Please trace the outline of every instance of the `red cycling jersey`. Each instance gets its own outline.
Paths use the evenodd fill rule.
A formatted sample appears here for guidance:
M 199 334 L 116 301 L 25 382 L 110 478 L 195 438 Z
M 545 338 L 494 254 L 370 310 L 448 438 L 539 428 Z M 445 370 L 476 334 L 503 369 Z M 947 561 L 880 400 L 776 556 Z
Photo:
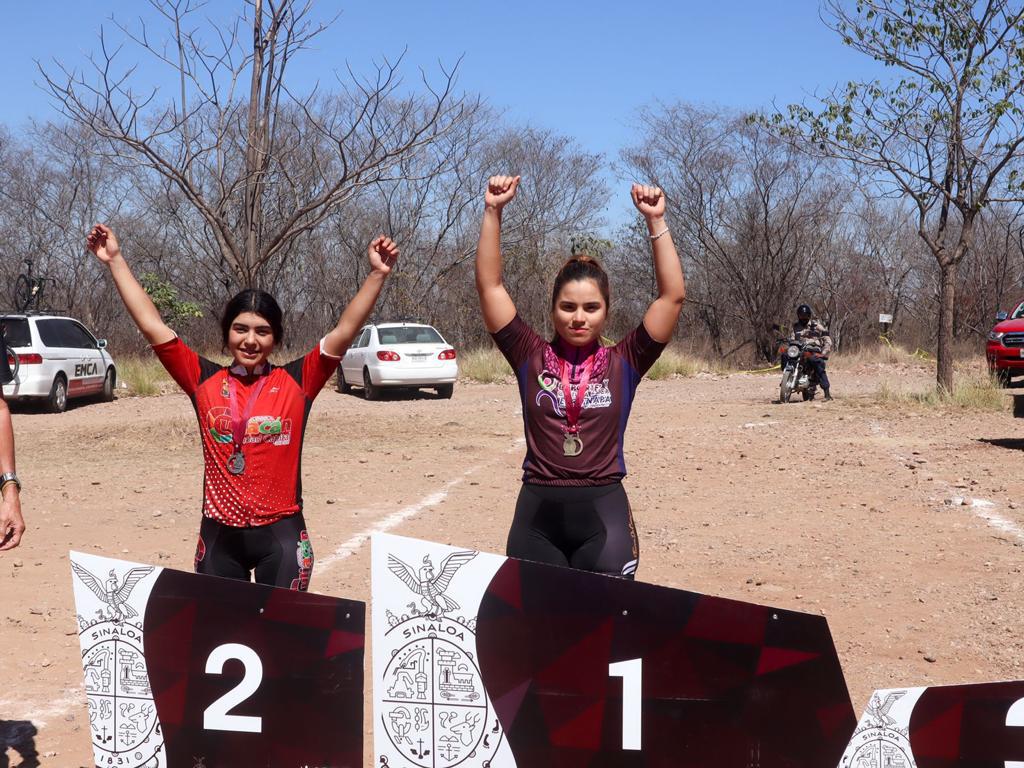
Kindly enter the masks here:
M 205 466 L 203 496 L 203 514 L 225 525 L 240 527 L 268 525 L 302 510 L 300 460 L 306 421 L 313 401 L 338 365 L 340 359 L 323 353 L 322 343 L 306 355 L 283 366 L 269 366 L 263 386 L 250 410 L 248 402 L 261 377 L 239 377 L 226 368 L 200 356 L 179 339 L 152 347 L 163 365 L 192 401 L 199 421 Z M 234 379 L 238 413 L 252 413 L 247 421 L 242 446 L 246 466 L 240 475 L 228 472 L 228 461 L 233 451 L 230 378 Z

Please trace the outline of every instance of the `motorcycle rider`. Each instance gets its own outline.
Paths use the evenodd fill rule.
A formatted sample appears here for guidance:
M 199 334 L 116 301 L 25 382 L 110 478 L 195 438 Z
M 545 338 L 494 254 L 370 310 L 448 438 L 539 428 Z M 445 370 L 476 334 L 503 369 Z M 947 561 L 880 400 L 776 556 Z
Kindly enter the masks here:
M 832 349 L 833 342 L 826 326 L 813 316 L 812 308 L 806 304 L 802 304 L 797 307 L 797 321 L 793 326 L 793 336 L 804 343 L 813 350 L 813 355 L 807 360 L 808 364 L 815 372 L 826 401 L 831 401 L 830 384 L 826 371 L 826 361 Z

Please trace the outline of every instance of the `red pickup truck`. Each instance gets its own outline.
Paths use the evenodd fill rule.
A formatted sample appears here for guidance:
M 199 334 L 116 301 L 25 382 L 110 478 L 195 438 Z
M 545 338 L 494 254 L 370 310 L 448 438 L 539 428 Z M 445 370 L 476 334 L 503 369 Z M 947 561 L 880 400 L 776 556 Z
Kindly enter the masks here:
M 1008 386 L 1013 376 L 1024 376 L 1024 302 L 1020 302 L 1009 316 L 1002 310 L 996 316 L 997 322 L 988 335 L 986 350 L 989 371 L 999 379 L 1003 386 Z

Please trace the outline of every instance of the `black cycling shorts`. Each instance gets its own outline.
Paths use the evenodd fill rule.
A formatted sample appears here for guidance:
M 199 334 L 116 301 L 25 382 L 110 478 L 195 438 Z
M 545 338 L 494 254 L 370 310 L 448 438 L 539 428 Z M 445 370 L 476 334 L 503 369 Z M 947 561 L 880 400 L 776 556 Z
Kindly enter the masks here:
M 195 573 L 252 581 L 250 572 L 255 572 L 255 582 L 305 592 L 308 588 L 313 566 L 313 552 L 302 513 L 297 513 L 272 524 L 254 527 L 237 527 L 225 525 L 205 516 L 202 520 L 195 558 Z
M 569 567 L 630 579 L 634 578 L 639 556 L 639 547 L 628 499 L 622 484 L 580 487 L 548 486 L 524 483 L 517 501 L 514 519 L 509 533 L 506 552 L 509 557 Z

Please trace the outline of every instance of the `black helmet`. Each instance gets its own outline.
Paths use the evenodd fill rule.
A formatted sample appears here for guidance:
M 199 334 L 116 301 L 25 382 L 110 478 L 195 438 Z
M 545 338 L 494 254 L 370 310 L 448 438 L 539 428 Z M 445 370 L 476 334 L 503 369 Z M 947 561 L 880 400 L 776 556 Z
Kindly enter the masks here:
M 804 320 L 804 319 L 809 320 L 812 316 L 812 311 L 810 305 L 802 304 L 797 307 L 796 313 L 798 318 Z

